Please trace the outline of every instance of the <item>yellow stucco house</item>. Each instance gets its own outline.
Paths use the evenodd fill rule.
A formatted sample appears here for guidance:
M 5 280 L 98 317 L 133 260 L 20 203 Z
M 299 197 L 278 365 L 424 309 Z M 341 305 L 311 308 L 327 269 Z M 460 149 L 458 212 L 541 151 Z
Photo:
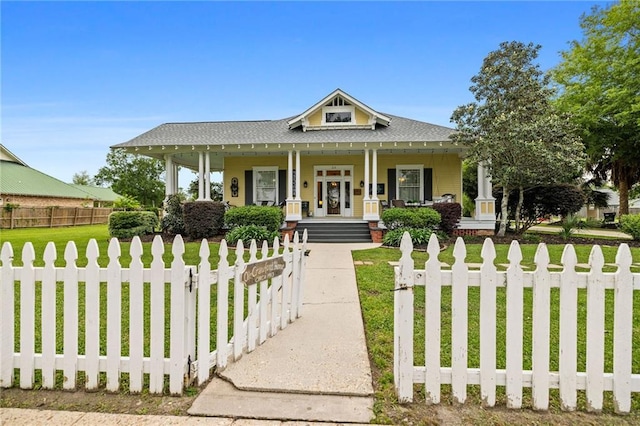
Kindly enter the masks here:
M 287 222 L 327 219 L 355 219 L 375 224 L 379 220 L 382 206 L 394 199 L 427 205 L 444 199 L 462 201 L 462 162 L 466 149 L 450 140 L 453 129 L 379 112 L 341 90 L 337 89 L 298 115 L 280 120 L 174 123 L 163 124 L 129 141 L 111 147 L 161 159 L 166 163 L 166 194 L 170 195 L 178 191 L 178 166 L 199 172 L 199 200 L 210 200 L 209 181 L 211 172 L 223 172 L 224 200 L 233 205 L 263 204 L 284 206 Z M 476 202 L 476 217 L 462 222 L 460 228 L 472 231 L 494 230 L 495 220 L 491 184 L 484 171 L 479 168 L 479 196 Z

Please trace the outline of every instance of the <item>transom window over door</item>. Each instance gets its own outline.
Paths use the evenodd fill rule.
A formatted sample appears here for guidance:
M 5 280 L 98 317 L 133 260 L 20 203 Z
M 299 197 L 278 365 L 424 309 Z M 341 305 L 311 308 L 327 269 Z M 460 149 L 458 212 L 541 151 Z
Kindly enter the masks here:
M 422 201 L 423 195 L 423 165 L 398 165 L 396 173 L 397 179 L 397 185 L 396 198 L 406 201 Z
M 278 167 L 253 167 L 254 187 L 254 199 L 257 205 L 267 203 L 277 204 L 278 196 Z

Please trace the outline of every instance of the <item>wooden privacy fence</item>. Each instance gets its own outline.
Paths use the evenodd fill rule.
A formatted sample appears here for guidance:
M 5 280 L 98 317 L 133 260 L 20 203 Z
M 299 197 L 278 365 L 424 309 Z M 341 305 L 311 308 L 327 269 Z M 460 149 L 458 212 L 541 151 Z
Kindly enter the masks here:
M 401 243 L 402 258 L 395 269 L 394 332 L 394 378 L 399 402 L 412 402 L 414 383 L 424 384 L 427 403 L 440 403 L 441 384 L 450 384 L 452 399 L 457 402 L 466 402 L 468 385 L 479 385 L 483 405 L 494 406 L 496 399 L 496 386 L 504 386 L 508 408 L 521 408 L 523 387 L 531 387 L 532 408 L 546 410 L 549 403 L 549 389 L 558 388 L 562 409 L 573 410 L 577 408 L 577 390 L 585 390 L 587 410 L 599 411 L 603 405 L 603 391 L 612 391 L 617 412 L 630 412 L 632 392 L 640 392 L 640 374 L 632 374 L 632 362 L 638 363 L 640 342 L 633 342 L 633 311 L 634 291 L 640 290 L 640 274 L 630 272 L 632 257 L 628 245 L 621 243 L 616 256 L 617 272 L 603 273 L 604 257 L 600 246 L 592 246 L 589 262 L 590 272 L 576 272 L 577 258 L 573 245 L 566 245 L 562 257 L 563 271 L 549 272 L 549 255 L 545 244 L 538 245 L 534 260 L 537 269 L 525 272 L 521 266 L 522 254 L 517 241 L 512 242 L 508 255 L 509 264 L 506 271 L 498 272 L 494 263 L 496 253 L 491 239 L 485 239 L 481 254 L 483 261 L 479 271 L 470 271 L 465 263 L 466 248 L 462 238 L 457 239 L 453 253 L 455 260 L 450 270 L 443 270 L 438 258 L 440 246 L 436 237 L 432 235 L 427 248 L 429 258 L 423 269 L 414 269 L 411 238 L 406 232 Z M 425 286 L 424 366 L 414 366 L 414 286 Z M 479 368 L 468 368 L 469 311 L 478 307 L 469 305 L 469 287 L 479 287 Z M 442 366 L 441 334 L 443 303 L 442 286 L 451 286 L 451 366 Z M 496 301 L 498 287 L 506 291 L 505 369 L 497 369 L 497 339 L 496 324 L 499 312 Z M 523 370 L 524 288 L 532 288 L 531 370 Z M 613 372 L 605 372 L 605 295 L 607 291 L 613 292 Z M 586 372 L 577 372 L 578 346 L 578 309 L 584 309 L 578 303 L 578 292 L 586 292 Z M 556 347 L 550 344 L 551 288 L 559 288 L 559 334 Z M 558 371 L 550 371 L 550 351 L 558 352 Z
M 83 225 L 104 224 L 108 223 L 109 214 L 114 210 L 112 208 L 84 207 L 17 207 L 10 209 L 0 208 L 0 228 L 10 229 L 19 228 L 46 227 L 78 226 Z
M 15 370 L 19 371 L 19 386 L 27 390 L 34 387 L 36 371 L 40 371 L 42 388 L 53 388 L 61 371 L 63 389 L 76 389 L 79 373 L 85 388 L 91 390 L 100 387 L 102 372 L 107 391 L 118 391 L 123 385 L 123 373 L 128 373 L 128 391 L 140 393 L 145 386 L 152 393 L 163 393 L 167 375 L 170 394 L 181 394 L 185 383 L 195 379 L 200 384 L 209 379 L 212 368 L 224 369 L 229 361 L 238 360 L 245 351 L 250 352 L 301 315 L 306 238 L 306 230 L 300 245 L 297 232 L 291 245 L 287 236 L 282 247 L 274 240 L 271 257 L 266 240 L 259 253 L 255 240 L 251 242 L 248 263 L 244 259 L 245 250 L 240 240 L 235 249 L 236 261 L 230 266 L 226 241 L 220 243 L 218 268 L 214 271 L 209 262 L 209 246 L 206 240 L 201 242 L 199 266 L 186 266 L 183 257 L 185 249 L 182 237 L 178 235 L 172 243 L 173 260 L 169 268 L 164 267 L 164 241 L 157 235 L 151 246 L 152 260 L 149 269 L 142 264 L 143 245 L 138 237 L 134 238 L 130 246 L 131 263 L 127 269 L 120 264 L 121 247 L 117 239 L 111 239 L 108 249 L 109 262 L 106 268 L 98 265 L 98 246 L 95 240 L 90 241 L 86 250 L 87 267 L 76 267 L 78 255 L 75 242 L 68 242 L 64 253 L 65 267 L 55 267 L 56 249 L 52 242 L 44 249 L 44 267 L 34 267 L 35 254 L 32 243 L 25 244 L 22 253 L 23 267 L 12 266 L 13 252 L 10 243 L 5 243 L 0 254 L 0 388 L 14 386 Z M 19 324 L 19 335 L 17 340 L 13 324 Z M 64 322 L 56 323 L 61 315 Z M 19 300 L 14 299 L 18 289 Z

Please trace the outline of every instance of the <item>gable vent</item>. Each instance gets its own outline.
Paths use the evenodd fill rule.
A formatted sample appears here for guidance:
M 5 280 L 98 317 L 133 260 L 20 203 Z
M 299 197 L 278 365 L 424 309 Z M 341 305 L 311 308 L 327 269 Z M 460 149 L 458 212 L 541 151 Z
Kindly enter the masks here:
M 325 104 L 325 106 L 349 106 L 352 104 L 340 96 L 336 96 L 336 97 L 332 99 L 329 103 Z

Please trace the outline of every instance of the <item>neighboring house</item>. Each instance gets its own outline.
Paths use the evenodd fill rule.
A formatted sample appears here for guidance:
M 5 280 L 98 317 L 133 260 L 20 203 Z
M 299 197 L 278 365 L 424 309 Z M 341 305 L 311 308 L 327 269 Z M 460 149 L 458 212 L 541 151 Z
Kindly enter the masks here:
M 604 213 L 615 213 L 616 217 L 618 216 L 620 203 L 618 191 L 608 188 L 596 188 L 597 191 L 608 195 L 608 206 L 603 208 L 594 206 L 593 204 L 585 205 L 577 214 L 578 216 L 600 220 L 604 220 Z
M 380 217 L 382 203 L 397 199 L 428 204 L 444 199 L 462 201 L 462 163 L 466 149 L 450 140 L 453 129 L 379 112 L 338 89 L 298 115 L 278 120 L 177 123 L 163 124 L 129 141 L 111 147 L 164 160 L 166 165 L 166 195 L 178 192 L 178 166 L 199 172 L 199 200 L 210 199 L 209 186 L 210 172 L 223 172 L 224 200 L 233 205 L 263 204 L 284 205 L 287 222 L 296 222 L 307 216 L 315 218 L 356 218 L 375 223 Z M 479 197 L 476 201 L 477 217 L 462 224 L 462 228 L 493 231 L 495 222 L 491 183 L 484 170 L 479 169 Z
M 93 207 L 112 207 L 114 202 L 121 196 L 113 191 L 111 188 L 98 187 L 94 186 L 72 184 L 70 185 L 88 194 L 93 201 Z
M 70 185 L 30 167 L 11 152 L 4 146 L 0 144 L 0 206 L 17 205 L 21 207 L 93 207 L 96 203 L 113 202 L 115 193 L 109 189 Z

